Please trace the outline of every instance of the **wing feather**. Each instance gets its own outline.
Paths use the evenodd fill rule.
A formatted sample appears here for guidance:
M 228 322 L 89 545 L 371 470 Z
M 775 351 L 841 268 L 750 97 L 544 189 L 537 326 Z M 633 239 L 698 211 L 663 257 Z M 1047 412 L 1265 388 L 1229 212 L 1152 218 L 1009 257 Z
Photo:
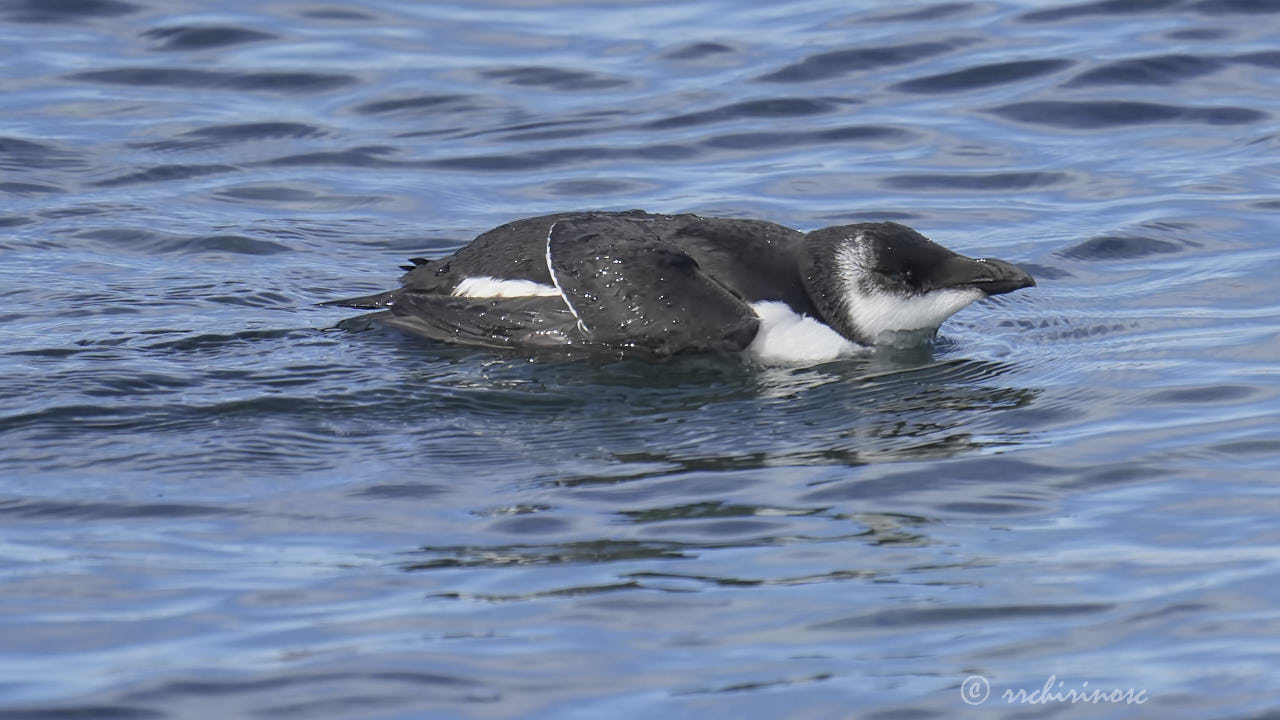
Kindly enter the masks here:
M 706 351 L 736 351 L 747 347 L 758 330 L 759 320 L 748 304 L 706 274 L 686 252 L 648 232 L 641 223 L 601 214 L 561 219 L 551 226 L 548 236 L 547 264 L 554 283 L 583 332 L 591 342 L 621 348 L 635 348 L 662 355 Z

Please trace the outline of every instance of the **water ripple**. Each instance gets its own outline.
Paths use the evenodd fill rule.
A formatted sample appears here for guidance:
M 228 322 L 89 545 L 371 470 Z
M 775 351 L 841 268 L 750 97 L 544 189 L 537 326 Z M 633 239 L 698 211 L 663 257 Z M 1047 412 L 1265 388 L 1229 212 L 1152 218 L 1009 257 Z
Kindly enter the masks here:
M 1188 5 L 1183 0 L 1096 0 L 1092 2 L 1033 11 L 1024 14 L 1018 19 L 1029 23 L 1053 22 L 1098 16 L 1154 14 Z M 1202 0 L 1188 4 L 1189 9 L 1206 15 L 1269 14 L 1276 12 L 1275 4 L 1266 0 Z
M 1128 101 L 1028 101 L 991 108 L 989 113 L 1017 122 L 1069 129 L 1097 129 L 1174 122 L 1184 122 L 1214 125 L 1235 125 L 1261 122 L 1271 117 L 1266 112 L 1248 108 L 1224 106 L 1203 108 L 1179 106 L 1159 103 Z
M 70 519 L 87 521 L 159 518 L 180 518 L 239 514 L 237 510 L 224 506 L 209 506 L 169 503 L 136 504 L 132 503 L 81 503 L 51 500 L 17 499 L 0 499 L 0 516 L 7 516 L 13 519 Z
M 1106 235 L 1092 238 L 1057 252 L 1057 256 L 1079 260 L 1106 260 L 1129 259 L 1161 254 L 1179 253 L 1186 248 L 1180 244 L 1162 239 L 1140 236 L 1120 236 Z
M 0 137 L 0 169 L 15 171 L 24 171 L 30 169 L 69 170 L 79 170 L 88 166 L 87 159 L 73 152 L 45 143 L 12 137 Z
M 142 707 L 122 705 L 65 705 L 54 707 L 0 709 L 0 720 L 73 720 L 77 718 L 100 718 L 104 720 L 160 720 L 169 716 L 167 713 Z
M 139 12 L 143 9 L 138 5 L 118 0 L 59 0 L 55 2 L 44 0 L 14 0 L 6 4 L 3 17 L 10 22 L 33 23 L 49 23 L 74 22 L 83 18 L 114 18 Z
M 691 62 L 696 62 L 716 59 L 737 52 L 734 48 L 718 42 L 700 42 L 687 45 L 665 52 L 662 57 L 668 60 Z
M 668 117 L 648 123 L 646 127 L 653 129 L 679 128 L 704 124 L 726 122 L 748 118 L 776 118 L 799 117 L 830 113 L 834 111 L 842 104 L 848 104 L 852 101 L 812 98 L 769 98 L 735 103 L 711 110 Z
M 959 92 L 1016 82 L 1057 72 L 1074 65 L 1072 61 L 1061 59 L 1044 59 L 1015 62 L 1003 62 L 972 67 L 957 71 L 918 78 L 893 85 L 891 89 L 916 93 L 936 93 Z
M 1171 54 L 1118 61 L 1105 64 L 1082 73 L 1068 82 L 1066 86 L 1115 85 L 1171 85 L 1203 75 L 1215 72 L 1226 66 L 1225 61 L 1213 57 Z
M 267 140 L 298 139 L 320 137 L 325 134 L 321 129 L 307 124 L 291 122 L 256 122 L 206 126 L 179 134 L 173 139 L 169 140 L 132 144 L 137 148 L 162 152 L 199 151 L 217 148 L 237 143 L 252 142 Z
M 910 43 L 873 47 L 858 47 L 814 54 L 802 60 L 761 76 L 756 80 L 765 82 L 800 83 L 831 79 L 857 72 L 866 72 L 880 68 L 915 63 L 934 56 L 949 52 L 964 43 L 960 41 Z
M 971 3 L 940 3 L 913 10 L 896 11 L 863 19 L 863 22 L 871 23 L 908 22 L 921 22 L 940 19 L 962 14 L 972 11 L 976 6 Z
M 622 88 L 630 85 L 630 81 L 625 78 L 607 76 L 599 73 L 570 70 L 551 67 L 515 67 L 486 70 L 479 73 L 481 78 L 497 80 L 510 85 L 530 87 L 540 87 L 558 91 L 574 92 Z
M 825 622 L 810 628 L 822 632 L 839 632 L 868 627 L 886 629 L 902 625 L 916 626 L 943 623 L 986 621 L 996 617 L 1013 617 L 1032 618 L 1040 616 L 1062 616 L 1105 613 L 1114 609 L 1113 604 L 1083 603 L 1071 605 L 1058 605 L 1048 604 L 1024 606 L 995 605 L 978 607 L 923 608 L 919 609 L 887 610 L 860 616 Z
M 237 168 L 231 165 L 217 164 L 168 164 L 155 166 L 92 182 L 92 186 L 109 187 L 146 183 L 163 183 L 211 175 L 235 172 Z
M 232 253 L 246 255 L 268 255 L 292 251 L 289 246 L 275 241 L 238 235 L 224 234 L 197 236 L 182 236 L 131 228 L 94 228 L 73 233 L 72 237 L 82 240 L 88 240 L 146 255 L 209 253 Z M 140 173 L 132 182 L 145 182 L 146 173 Z M 113 182 L 106 185 L 125 184 L 121 182 Z
M 446 94 L 444 95 L 422 95 L 411 97 L 362 103 L 354 108 L 355 112 L 365 114 L 387 114 L 391 113 L 414 114 L 434 114 L 441 110 L 471 112 L 485 107 L 485 100 L 479 96 L 460 94 Z
M 1022 173 L 970 173 L 961 175 L 936 173 L 928 174 L 903 174 L 887 176 L 881 180 L 882 185 L 888 188 L 918 190 L 949 190 L 964 189 L 976 191 L 997 192 L 1051 187 L 1069 184 L 1074 179 L 1071 174 L 1059 172 L 1026 172 Z
M 300 72 L 256 72 L 238 73 L 159 67 L 133 67 L 82 72 L 69 75 L 68 79 L 85 83 L 142 87 L 202 88 L 231 91 L 258 91 L 284 93 L 313 93 L 326 92 L 354 83 L 356 79 L 348 75 Z
M 766 131 L 731 133 L 713 136 L 702 141 L 702 145 L 719 149 L 757 151 L 812 146 L 827 146 L 853 142 L 892 145 L 908 143 L 918 139 L 920 134 L 904 128 L 887 126 L 858 125 L 803 132 L 770 132 Z
M 175 26 L 149 29 L 143 33 L 143 37 L 159 41 L 155 49 L 169 51 L 180 51 L 201 50 L 245 43 L 275 40 L 277 36 L 259 31 L 231 26 Z

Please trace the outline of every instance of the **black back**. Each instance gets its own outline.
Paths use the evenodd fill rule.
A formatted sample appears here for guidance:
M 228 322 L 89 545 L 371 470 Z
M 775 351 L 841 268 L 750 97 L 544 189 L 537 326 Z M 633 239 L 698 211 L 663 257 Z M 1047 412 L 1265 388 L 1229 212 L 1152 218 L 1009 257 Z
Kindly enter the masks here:
M 662 355 L 687 352 L 742 350 L 755 336 L 760 322 L 748 305 L 709 274 L 685 250 L 657 235 L 648 225 L 606 215 L 586 215 L 558 220 L 551 229 L 548 249 L 554 282 L 579 322 L 579 330 L 594 342 L 613 347 L 642 350 Z

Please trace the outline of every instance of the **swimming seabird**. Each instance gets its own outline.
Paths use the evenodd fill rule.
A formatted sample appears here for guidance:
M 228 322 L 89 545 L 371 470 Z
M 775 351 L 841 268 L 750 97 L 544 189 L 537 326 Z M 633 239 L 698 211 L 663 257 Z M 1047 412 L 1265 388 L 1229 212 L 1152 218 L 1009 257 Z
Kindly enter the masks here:
M 744 352 L 763 361 L 821 362 L 861 352 L 909 333 L 930 338 L 947 318 L 976 300 L 1036 285 L 1029 273 L 1006 261 L 962 256 L 933 242 L 909 227 L 891 222 L 848 224 L 805 233 L 762 220 L 654 214 L 636 210 L 624 212 L 568 212 L 514 221 L 484 233 L 450 256 L 434 259 L 412 258 L 399 289 L 324 304 L 381 310 L 372 316 L 385 324 L 439 341 L 495 348 L 571 348 L 662 356 L 694 352 Z

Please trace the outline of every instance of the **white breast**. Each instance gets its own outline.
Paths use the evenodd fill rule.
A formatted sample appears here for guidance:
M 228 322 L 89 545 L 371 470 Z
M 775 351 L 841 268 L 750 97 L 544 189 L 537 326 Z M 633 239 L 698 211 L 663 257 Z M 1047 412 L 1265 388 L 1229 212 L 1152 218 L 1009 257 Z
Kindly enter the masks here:
M 775 364 L 813 364 L 830 361 L 864 352 L 869 349 L 850 341 L 825 324 L 809 316 L 795 313 L 786 303 L 775 301 L 760 301 L 750 305 L 760 319 L 760 329 L 746 351 L 750 357 L 761 362 Z
M 560 294 L 555 287 L 527 280 L 521 280 L 499 279 L 487 276 L 476 276 L 463 279 L 452 291 L 453 296 L 477 298 L 547 296 L 555 296 Z

